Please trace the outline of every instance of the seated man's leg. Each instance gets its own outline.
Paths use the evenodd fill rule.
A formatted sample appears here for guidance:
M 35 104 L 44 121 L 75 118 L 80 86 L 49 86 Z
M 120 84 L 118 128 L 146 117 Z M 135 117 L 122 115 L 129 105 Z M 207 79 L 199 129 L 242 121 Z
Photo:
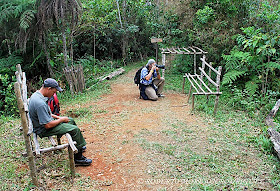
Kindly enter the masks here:
M 69 123 L 62 123 L 55 127 L 48 130 L 40 136 L 45 137 L 46 137 L 54 135 L 58 135 L 58 136 L 68 133 L 70 134 L 73 140 L 77 142 L 76 146 L 78 150 L 78 154 L 74 154 L 74 160 L 76 165 L 88 166 L 89 165 L 93 162 L 92 161 L 91 159 L 88 159 L 82 155 L 83 150 L 83 146 L 87 145 L 86 144 L 86 142 L 80 130 L 76 125 L 70 124 L 71 123 L 75 123 L 73 119 L 72 120 L 70 119 Z
M 153 87 L 149 86 L 147 88 L 146 86 L 145 93 L 148 97 L 149 99 L 154 101 L 158 100 L 158 95 L 157 97 L 156 92 Z
M 44 137 L 46 137 L 54 135 L 64 135 L 65 133 L 69 133 L 71 136 L 73 140 L 77 142 L 76 146 L 78 150 L 81 150 L 83 146 L 87 145 L 86 144 L 85 140 L 80 130 L 76 125 L 70 124 L 73 123 L 73 119 L 72 119 L 72 123 L 71 120 L 70 119 L 69 123 L 63 123 L 60 124 L 55 127 L 48 130 L 44 133 L 41 135 Z
M 73 118 L 69 117 L 68 116 L 69 121 L 68 124 L 76 125 L 77 127 L 76 123 Z
M 158 92 L 158 94 L 162 94 L 163 89 L 165 81 L 165 79 L 161 77 L 160 79 L 156 79 L 153 81 L 154 85 L 156 85 L 158 88 L 157 94 Z

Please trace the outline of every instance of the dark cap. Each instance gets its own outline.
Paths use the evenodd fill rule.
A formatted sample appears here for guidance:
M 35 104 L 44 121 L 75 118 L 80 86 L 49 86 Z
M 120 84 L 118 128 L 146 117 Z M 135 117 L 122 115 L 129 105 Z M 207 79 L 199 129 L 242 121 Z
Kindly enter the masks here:
M 57 90 L 57 91 L 61 91 L 59 92 L 63 91 L 59 86 L 57 81 L 51 78 L 47 78 L 44 82 L 44 87 L 50 87 L 58 89 Z

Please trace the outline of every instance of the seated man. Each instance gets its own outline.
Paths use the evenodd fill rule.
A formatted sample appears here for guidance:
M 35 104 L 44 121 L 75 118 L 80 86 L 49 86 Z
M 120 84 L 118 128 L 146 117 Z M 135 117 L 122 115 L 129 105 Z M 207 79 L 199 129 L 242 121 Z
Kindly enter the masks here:
M 42 137 L 46 137 L 54 135 L 61 136 L 66 133 L 70 134 L 73 140 L 77 142 L 76 146 L 78 150 L 78 154 L 74 154 L 74 160 L 76 165 L 87 166 L 91 164 L 92 160 L 87 158 L 82 155 L 83 149 L 86 143 L 82 134 L 80 130 L 76 125 L 73 119 L 66 117 L 62 117 L 52 114 L 50 108 L 47 103 L 48 99 L 54 95 L 58 91 L 62 91 L 57 82 L 57 81 L 51 78 L 47 78 L 41 88 L 34 93 L 31 97 L 29 101 L 29 114 L 33 124 L 33 131 L 42 138 Z
M 140 84 L 140 94 L 143 99 L 149 99 L 154 101 L 158 100 L 158 97 L 163 97 L 162 93 L 165 80 L 163 80 L 165 79 L 160 77 L 159 69 L 156 65 L 156 63 L 154 59 L 150 59 L 146 65 L 141 71 Z

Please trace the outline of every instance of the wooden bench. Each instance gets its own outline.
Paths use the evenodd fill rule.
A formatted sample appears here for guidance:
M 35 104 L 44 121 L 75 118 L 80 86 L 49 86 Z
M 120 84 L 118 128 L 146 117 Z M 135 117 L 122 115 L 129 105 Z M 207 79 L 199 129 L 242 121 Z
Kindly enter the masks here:
M 220 66 L 219 65 L 218 70 L 214 69 L 211 64 L 206 62 L 205 58 L 207 57 L 203 56 L 204 57 L 199 59 L 202 61 L 202 67 L 199 67 L 200 74 L 194 74 L 186 73 L 183 77 L 183 92 L 184 94 L 185 79 L 187 78 L 190 83 L 190 88 L 189 90 L 187 102 L 189 102 L 189 99 L 191 95 L 192 89 L 192 88 L 196 90 L 195 91 L 192 95 L 192 111 L 194 108 L 194 96 L 197 95 L 206 95 L 207 97 L 207 102 L 209 99 L 209 95 L 216 95 L 216 97 L 214 109 L 214 115 L 216 114 L 218 105 L 219 97 L 222 93 L 221 91 L 220 93 L 220 82 L 222 67 Z M 213 77 L 211 76 L 216 76 L 216 79 L 212 79 Z M 208 70 L 208 75 L 207 72 L 207 68 Z
M 33 127 L 32 122 L 29 116 L 28 109 L 27 89 L 25 72 L 22 72 L 20 65 L 17 65 L 17 69 L 16 74 L 17 81 L 14 88 L 16 94 L 18 107 L 21 119 L 21 123 L 25 142 L 26 148 L 26 153 L 23 153 L 23 156 L 27 156 L 29 164 L 30 172 L 33 184 L 39 186 L 37 178 L 37 170 L 34 155 L 37 157 L 41 155 L 42 153 L 59 150 L 66 148 L 68 148 L 68 151 L 70 163 L 70 168 L 72 180 L 75 176 L 75 172 L 74 153 L 77 153 L 78 151 L 75 145 L 76 143 L 71 138 L 70 134 L 66 133 L 65 135 L 69 143 L 61 144 L 61 137 L 57 137 L 57 143 L 52 136 L 48 138 L 52 146 L 45 148 L 41 148 L 38 141 L 37 136 L 33 131 Z

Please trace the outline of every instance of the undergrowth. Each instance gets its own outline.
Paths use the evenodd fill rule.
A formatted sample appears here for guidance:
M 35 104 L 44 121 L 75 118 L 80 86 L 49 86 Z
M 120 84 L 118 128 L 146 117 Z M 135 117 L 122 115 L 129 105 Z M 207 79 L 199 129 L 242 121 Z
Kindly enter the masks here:
M 164 142 L 152 142 L 146 139 L 147 134 L 154 135 L 147 131 L 142 131 L 134 139 L 151 153 L 150 159 L 155 160 L 162 163 L 166 168 L 157 170 L 156 166 L 150 166 L 150 171 L 156 177 L 162 173 L 172 178 L 189 180 L 191 190 L 215 190 L 220 189 L 224 190 L 232 188 L 237 189 L 246 189 L 259 181 L 258 176 L 267 176 L 260 173 L 269 174 L 269 181 L 276 188 L 280 189 L 280 184 L 279 173 L 280 167 L 278 158 L 274 155 L 271 143 L 267 135 L 265 125 L 263 122 L 267 112 L 275 105 L 276 98 L 271 95 L 271 99 L 265 98 L 261 100 L 247 97 L 241 91 L 236 89 L 229 91 L 223 86 L 221 95 L 217 115 L 213 117 L 214 97 L 210 97 L 208 104 L 205 96 L 197 96 L 195 103 L 195 108 L 194 112 L 202 116 L 209 123 L 213 124 L 211 134 L 206 140 L 207 144 L 211 145 L 211 143 L 220 144 L 220 148 L 213 148 L 209 156 L 191 151 L 190 147 L 191 139 L 197 133 L 187 125 L 179 122 L 170 124 L 170 129 L 159 132 L 161 136 L 166 137 L 168 141 Z M 27 159 L 20 155 L 25 149 L 22 136 L 19 130 L 20 124 L 20 119 L 1 115 L 0 120 L 0 131 L 3 136 L 0 137 L 1 163 L 0 174 L 1 172 L 1 190 L 36 190 L 32 184 L 30 179 Z M 61 188 L 68 190 L 79 188 L 79 190 L 94 190 L 100 183 L 87 178 L 82 177 L 78 174 L 73 184 L 70 183 L 70 174 L 67 150 L 52 155 L 43 155 L 43 157 L 36 160 L 36 164 L 40 167 L 39 178 L 44 189 L 49 188 Z M 103 82 L 99 83 L 94 83 L 90 84 L 85 92 L 72 95 L 68 90 L 58 95 L 62 106 L 73 106 L 83 104 L 97 99 L 102 94 L 110 92 L 110 83 Z M 249 157 L 247 152 L 241 149 L 246 147 L 250 150 L 254 147 L 261 151 L 261 156 L 254 156 L 259 158 L 266 169 L 257 169 L 254 175 L 256 180 L 248 179 L 242 179 L 242 175 L 247 175 L 242 171 L 240 176 L 229 178 L 228 174 L 240 174 L 243 166 L 250 165 L 242 162 L 239 157 Z M 181 74 L 177 72 L 173 73 L 167 69 L 166 72 L 166 82 L 165 89 L 178 92 L 182 92 L 182 85 L 183 79 Z M 88 113 L 90 109 L 80 108 L 78 107 L 72 111 L 68 111 L 78 115 L 78 121 L 89 115 L 94 115 L 94 113 Z M 125 66 L 126 71 L 135 70 L 146 63 L 139 63 Z M 220 179 L 208 182 L 212 175 L 219 174 Z M 203 177 L 205 170 L 209 171 L 210 175 Z M 186 81 L 185 90 L 190 86 Z M 279 123 L 279 114 L 276 117 Z M 232 157 L 232 153 L 237 154 Z M 105 111 L 95 111 L 98 112 L 107 112 Z
M 213 112 L 215 101 L 215 96 L 209 96 L 209 102 L 205 96 L 196 96 L 195 99 L 194 113 L 198 114 L 209 120 L 214 120 L 219 126 L 224 128 L 221 133 L 225 134 L 227 138 L 226 142 L 231 141 L 231 144 L 238 144 L 241 140 L 245 145 L 254 147 L 263 153 L 260 157 L 265 165 L 270 164 L 269 169 L 270 167 L 271 178 L 269 182 L 274 185 L 275 189 L 280 189 L 280 179 L 278 175 L 280 168 L 279 160 L 277 156 L 274 152 L 273 145 L 267 133 L 267 128 L 264 122 L 265 118 L 273 107 L 280 96 L 279 92 L 268 92 L 266 96 L 264 97 L 256 95 L 250 97 L 246 90 L 241 90 L 236 87 L 222 87 L 221 90 L 224 93 L 220 96 L 218 110 L 216 116 L 213 116 Z M 166 84 L 165 88 L 182 92 L 183 74 L 179 75 L 178 72 L 171 71 L 167 71 Z M 209 190 L 224 189 L 217 184 L 213 184 L 209 187 L 200 185 L 192 188 L 194 189 L 204 189 Z M 185 91 L 187 91 L 190 86 L 188 80 L 186 80 Z M 275 122 L 279 122 L 279 113 L 275 117 Z M 187 136 L 187 133 L 181 132 L 179 136 Z M 233 150 L 236 151 L 233 147 L 227 152 L 232 153 Z M 212 139 L 214 140 L 209 140 L 209 144 L 213 141 L 215 142 L 217 138 Z M 218 155 L 213 157 L 220 160 Z M 177 150 L 181 147 L 178 145 Z M 246 185 L 245 187 L 241 189 L 246 189 Z M 234 185 L 233 188 L 237 189 Z

